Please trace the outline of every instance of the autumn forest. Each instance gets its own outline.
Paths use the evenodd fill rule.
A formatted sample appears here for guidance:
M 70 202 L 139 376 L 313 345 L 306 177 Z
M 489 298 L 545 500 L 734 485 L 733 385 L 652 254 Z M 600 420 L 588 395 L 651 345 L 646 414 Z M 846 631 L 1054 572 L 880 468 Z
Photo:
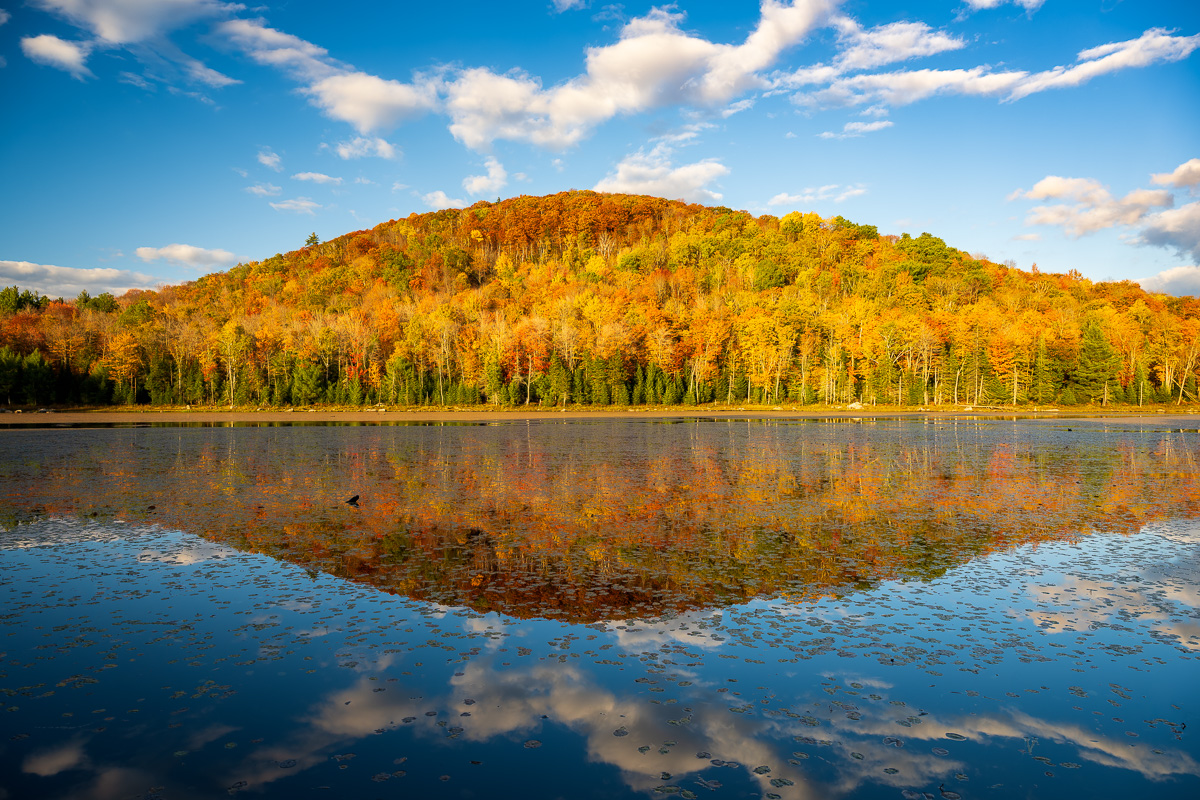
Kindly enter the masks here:
M 1148 293 L 1132 282 L 1094 283 L 1077 273 L 1047 274 L 970 255 L 929 234 L 882 237 L 874 226 L 795 212 L 779 218 L 650 197 L 574 191 L 409 216 L 321 243 L 314 234 L 301 248 L 175 286 L 63 301 L 13 287 L 0 291 L 0 402 L 12 405 L 210 405 L 290 407 L 318 404 L 408 406 L 530 405 L 873 404 L 926 407 L 954 404 L 1134 404 L 1195 402 L 1200 353 L 1200 299 Z

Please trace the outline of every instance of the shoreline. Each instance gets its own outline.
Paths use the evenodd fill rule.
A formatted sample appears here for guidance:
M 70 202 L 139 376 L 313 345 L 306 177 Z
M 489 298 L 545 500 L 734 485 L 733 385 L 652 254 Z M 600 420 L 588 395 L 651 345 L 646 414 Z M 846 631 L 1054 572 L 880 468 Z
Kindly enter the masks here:
M 568 409 L 483 408 L 355 409 L 188 409 L 147 407 L 127 410 L 85 409 L 16 412 L 0 415 L 0 430 L 88 426 L 311 424 L 349 423 L 370 424 L 441 422 L 484 423 L 527 421 L 645 420 L 664 419 L 892 420 L 967 421 L 1005 420 L 1039 422 L 1070 420 L 1084 423 L 1137 424 L 1200 424 L 1200 410 L 1192 406 L 1175 407 L 1157 406 L 1134 409 L 1123 407 L 1109 411 L 1089 408 L 1014 408 L 957 406 L 943 410 L 867 406 L 859 409 L 823 406 L 753 407 L 671 407 L 659 407 L 590 409 L 577 407 Z

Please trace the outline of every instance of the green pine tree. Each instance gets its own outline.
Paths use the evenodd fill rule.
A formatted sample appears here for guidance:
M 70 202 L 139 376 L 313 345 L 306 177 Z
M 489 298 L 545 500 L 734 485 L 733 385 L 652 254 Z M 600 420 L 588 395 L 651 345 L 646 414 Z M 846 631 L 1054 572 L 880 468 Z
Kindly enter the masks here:
M 1084 328 L 1074 376 L 1076 385 L 1081 395 L 1089 401 L 1107 400 L 1108 390 L 1115 384 L 1120 362 L 1119 356 L 1106 339 L 1096 320 L 1089 320 Z

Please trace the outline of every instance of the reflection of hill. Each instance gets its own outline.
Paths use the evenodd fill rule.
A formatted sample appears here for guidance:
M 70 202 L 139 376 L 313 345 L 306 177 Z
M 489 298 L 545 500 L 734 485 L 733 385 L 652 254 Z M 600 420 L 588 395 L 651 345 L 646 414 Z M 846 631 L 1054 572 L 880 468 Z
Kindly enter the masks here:
M 976 556 L 1022 544 L 1107 532 L 1130 532 L 1155 519 L 1200 515 L 1200 475 L 1192 442 L 1180 434 L 1131 431 L 1061 432 L 1037 426 L 706 422 L 668 425 L 618 423 L 331 429 L 160 429 L 63 432 L 33 448 L 35 432 L 13 432 L 0 439 L 3 501 L 16 517 L 35 512 L 109 515 L 156 522 L 412 597 L 526 616 L 584 619 L 648 615 L 775 594 L 801 598 L 836 594 L 895 578 L 929 579 Z M 362 496 L 359 509 L 340 502 L 354 493 Z

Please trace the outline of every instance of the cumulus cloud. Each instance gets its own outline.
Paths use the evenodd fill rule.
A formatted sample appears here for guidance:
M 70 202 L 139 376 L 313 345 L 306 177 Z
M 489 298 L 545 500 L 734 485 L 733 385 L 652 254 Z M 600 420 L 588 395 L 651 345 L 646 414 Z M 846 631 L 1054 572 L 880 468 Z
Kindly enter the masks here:
M 20 43 L 23 53 L 34 62 L 68 72 L 80 80 L 94 76 L 85 64 L 92 47 L 88 43 L 67 41 L 48 34 L 22 38 Z
M 262 197 L 269 196 L 275 196 L 279 195 L 281 191 L 281 187 L 270 183 L 259 183 L 245 188 L 246 192 Z
M 464 200 L 452 198 L 448 197 L 444 191 L 440 190 L 436 190 L 422 196 L 423 202 L 429 207 L 436 210 L 441 210 L 449 208 L 463 208 L 466 204 Z
M 5 25 L 11 18 L 11 13 L 4 9 L 0 9 L 0 26 Z
M 601 192 L 645 194 L 672 199 L 682 199 L 692 202 L 719 202 L 723 195 L 709 188 L 709 184 L 730 173 L 729 169 L 714 158 L 677 166 L 672 162 L 673 150 L 668 144 L 661 142 L 648 152 L 640 151 L 626 156 L 611 173 L 594 186 L 594 190 Z
M 867 188 L 862 184 L 846 185 L 830 184 L 814 188 L 805 188 L 798 194 L 781 193 L 774 196 L 766 203 L 770 206 L 787 206 L 794 207 L 810 205 L 823 202 L 841 203 L 850 198 L 867 194 Z
M 311 85 L 303 91 L 310 96 L 312 103 L 323 110 L 330 118 L 351 123 L 362 135 L 383 128 L 391 128 L 402 122 L 424 113 L 437 105 L 437 95 L 432 82 L 407 84 L 360 72 L 330 76 Z
M 282 171 L 281 157 L 269 148 L 264 148 L 257 153 L 257 161 L 261 164 L 277 172 Z
M 301 214 L 315 215 L 315 210 L 324 207 L 307 197 L 297 197 L 297 198 L 276 202 L 271 202 L 269 205 L 276 210 Z
M 1068 235 L 1077 237 L 1107 229 L 1126 228 L 1134 233 L 1125 239 L 1133 244 L 1169 248 L 1200 265 L 1200 201 L 1174 208 L 1175 198 L 1167 189 L 1134 189 L 1120 198 L 1113 196 L 1109 189 L 1094 179 L 1047 176 L 1027 191 L 1018 190 L 1009 196 L 1009 200 L 1020 199 L 1059 201 L 1036 206 L 1029 211 L 1025 224 L 1061 227 Z M 1151 179 L 1155 184 L 1189 188 L 1196 179 L 1195 171 L 1200 165 L 1200 159 L 1191 159 L 1170 172 L 1154 174 Z
M 1139 243 L 1172 248 L 1182 255 L 1190 257 L 1195 263 L 1200 264 L 1200 202 L 1194 202 L 1177 208 L 1157 212 L 1146 217 Z
M 860 137 L 864 134 L 892 127 L 894 123 L 887 120 L 881 120 L 873 122 L 851 122 L 844 125 L 842 132 L 837 133 L 827 131 L 817 135 L 821 138 L 832 139 L 839 139 Z
M 52 297 L 72 298 L 85 290 L 93 294 L 107 292 L 120 295 L 131 289 L 149 289 L 159 281 L 151 276 L 135 272 L 106 268 L 81 269 L 41 264 L 24 261 L 0 260 L 0 285 L 14 285 Z
M 231 266 L 240 260 L 234 253 L 221 249 L 207 249 L 185 244 L 174 243 L 160 248 L 148 247 L 137 247 L 134 253 L 145 262 L 164 260 L 170 263 L 192 267 L 220 267 Z
M 554 149 L 568 148 L 588 135 L 593 127 L 615 116 L 681 103 L 718 108 L 750 88 L 767 86 L 760 73 L 775 63 L 782 51 L 800 41 L 827 17 L 833 4 L 827 0 L 796 0 L 792 3 L 764 0 L 756 29 L 739 45 L 718 44 L 681 30 L 683 15 L 660 7 L 625 24 L 616 43 L 587 49 L 585 73 L 548 90 L 536 78 L 518 70 L 500 75 L 487 68 L 464 69 L 446 87 L 446 109 L 451 117 L 450 132 L 471 149 L 485 150 L 497 139 L 519 140 Z
M 434 108 L 438 105 L 437 83 L 426 78 L 407 84 L 358 71 L 330 57 L 327 50 L 303 39 L 267 26 L 263 20 L 233 19 L 216 26 L 216 33 L 258 63 L 278 69 L 294 80 L 306 84 L 300 91 L 328 117 L 351 124 L 362 134 L 389 128 Z
M 480 175 L 468 176 L 463 182 L 464 189 L 471 195 L 475 196 L 495 193 L 507 185 L 507 173 L 504 167 L 495 158 L 489 157 L 486 161 L 487 175 Z
M 1164 185 L 1177 188 L 1194 187 L 1200 184 L 1200 158 L 1193 158 L 1180 165 L 1170 173 L 1161 173 L 1152 175 L 1152 183 L 1159 185 Z
M 1145 290 L 1153 292 L 1159 292 L 1176 296 L 1200 296 L 1200 266 L 1180 266 L 1159 272 L 1157 275 L 1138 281 Z
M 396 151 L 393 145 L 381 138 L 357 137 L 351 140 L 341 142 L 334 146 L 335 151 L 340 158 L 347 160 L 371 156 L 387 159 L 393 159 L 396 155 Z
M 322 173 L 310 172 L 301 172 L 293 175 L 292 178 L 296 180 L 315 182 L 319 184 L 326 184 L 341 185 L 343 181 L 341 177 L 334 177 Z
M 1130 226 L 1138 224 L 1152 208 L 1172 206 L 1174 198 L 1165 190 L 1136 189 L 1120 199 L 1114 198 L 1108 189 L 1093 179 L 1069 178 L 1048 175 L 1026 192 L 1020 193 L 1020 197 L 1037 200 L 1063 200 L 1071 202 L 1052 205 L 1039 205 L 1030 210 L 1026 223 L 1030 225 L 1046 225 L 1062 227 L 1068 235 L 1077 237 L 1119 225 Z
M 941 31 L 935 31 L 923 22 L 897 22 L 865 30 L 854 20 L 842 16 L 836 21 L 840 42 L 844 48 L 835 61 L 835 66 L 839 72 L 858 71 L 963 48 L 966 44 L 963 40 Z

